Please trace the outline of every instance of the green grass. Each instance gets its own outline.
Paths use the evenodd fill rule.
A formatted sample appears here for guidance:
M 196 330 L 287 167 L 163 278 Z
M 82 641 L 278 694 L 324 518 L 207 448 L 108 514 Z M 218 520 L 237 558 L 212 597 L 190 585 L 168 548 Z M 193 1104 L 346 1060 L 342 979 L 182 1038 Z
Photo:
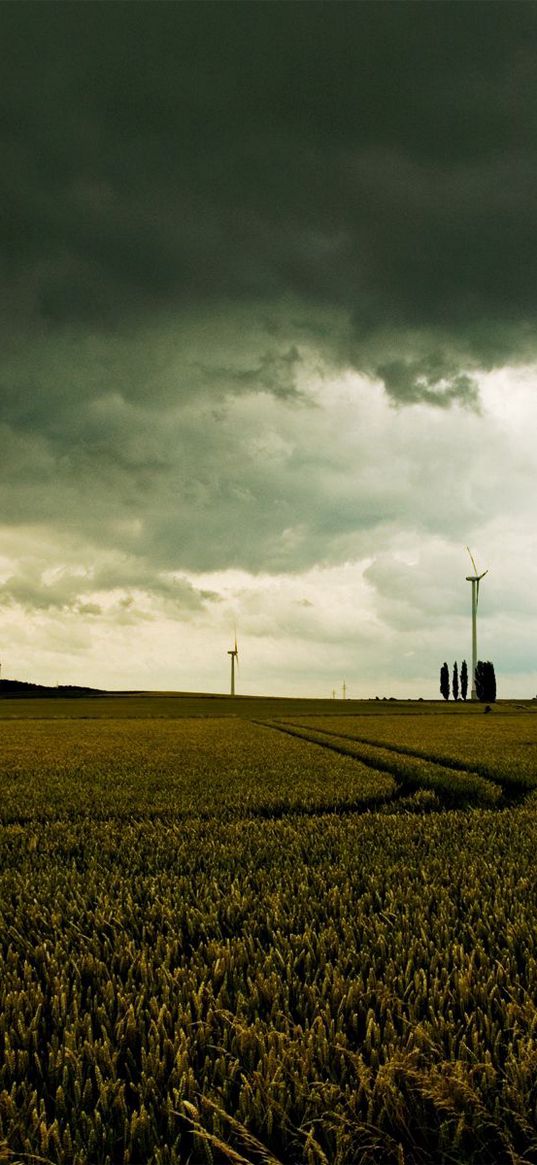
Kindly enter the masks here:
M 241 696 L 232 697 L 222 694 L 210 695 L 191 693 L 141 693 L 112 693 L 87 697 L 39 697 L 33 698 L 0 696 L 0 720 L 11 719 L 172 719 L 187 717 L 237 716 L 248 719 L 271 719 L 284 716 L 332 716 L 336 715 L 377 717 L 409 717 L 422 723 L 424 717 L 454 717 L 458 720 L 483 715 L 483 705 L 439 701 L 343 700 Z M 521 707 L 528 713 L 537 713 L 537 701 L 530 700 L 524 703 L 498 702 L 493 710 L 504 718 L 520 715 Z

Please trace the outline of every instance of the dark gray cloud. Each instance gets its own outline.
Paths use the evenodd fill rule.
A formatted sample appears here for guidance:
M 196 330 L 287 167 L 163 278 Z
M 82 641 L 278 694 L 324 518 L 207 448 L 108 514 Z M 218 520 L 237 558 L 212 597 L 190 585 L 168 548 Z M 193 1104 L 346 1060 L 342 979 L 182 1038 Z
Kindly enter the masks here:
M 447 360 L 442 354 L 432 353 L 427 358 L 413 361 L 394 360 L 384 365 L 379 365 L 376 371 L 392 401 L 396 404 L 402 405 L 421 402 L 446 408 L 456 401 L 468 407 L 478 408 L 478 391 L 475 382 L 470 376 L 459 372 L 453 361 Z
M 290 294 L 310 307 L 339 308 L 350 324 L 353 358 L 359 367 L 362 347 L 383 330 L 434 329 L 478 363 L 516 356 L 536 315 L 534 201 L 537 155 L 537 11 L 533 3 L 372 4 L 311 3 L 52 4 L 2 6 L 5 112 L 3 171 L 8 286 L 20 320 L 54 329 L 71 320 L 93 329 L 132 327 L 152 314 L 199 304 L 270 303 Z
M 429 406 L 434 416 L 460 412 L 464 425 L 478 418 L 478 372 L 536 355 L 537 7 L 532 3 L 265 3 L 29 3 L 0 6 L 3 53 L 3 247 L 0 488 L 5 522 L 84 532 L 89 546 L 119 547 L 134 562 L 139 585 L 162 586 L 163 571 L 233 567 L 282 570 L 351 557 L 370 530 L 397 524 L 406 505 L 417 528 L 453 530 L 453 498 L 437 497 L 434 511 L 413 496 L 415 481 L 425 490 L 430 466 L 416 468 L 370 413 L 371 430 L 350 448 L 328 409 L 315 421 L 309 384 L 350 367 L 383 384 L 390 404 Z M 480 504 L 460 486 L 461 512 L 470 523 Z M 36 606 L 48 598 L 38 587 Z M 363 400 L 357 418 L 366 425 Z

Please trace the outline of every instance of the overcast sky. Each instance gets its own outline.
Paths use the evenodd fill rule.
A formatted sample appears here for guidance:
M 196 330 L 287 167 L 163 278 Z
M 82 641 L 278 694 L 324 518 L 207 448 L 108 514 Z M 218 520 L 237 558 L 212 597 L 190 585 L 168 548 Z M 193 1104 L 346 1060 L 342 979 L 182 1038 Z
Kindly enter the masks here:
M 480 594 L 479 657 L 495 661 L 500 696 L 537 694 L 536 430 L 537 426 L 537 7 L 535 3 L 340 2 L 32 3 L 0 4 L 2 123 L 1 451 L 0 654 L 3 676 L 108 687 L 225 691 L 236 622 L 240 655 L 239 691 L 324 696 L 346 683 L 350 696 L 437 696 L 440 663 L 471 658 L 469 544 L 481 570 L 489 569 Z

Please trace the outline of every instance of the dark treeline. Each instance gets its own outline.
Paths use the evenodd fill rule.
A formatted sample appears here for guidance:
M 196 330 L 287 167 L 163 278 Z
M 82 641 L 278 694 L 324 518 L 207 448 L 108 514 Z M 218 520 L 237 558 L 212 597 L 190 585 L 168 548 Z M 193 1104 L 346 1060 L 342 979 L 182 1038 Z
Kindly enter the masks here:
M 457 661 L 453 665 L 453 671 L 450 683 L 450 674 L 447 662 L 444 662 L 440 671 L 440 692 L 445 700 L 449 700 L 451 691 L 455 702 L 461 698 L 466 702 L 468 687 L 468 673 L 466 660 L 463 659 L 460 670 L 460 675 Z
M 2 679 L 0 683 L 0 697 L 8 697 L 12 698 L 17 696 L 29 698 L 48 697 L 72 697 L 85 696 L 93 694 L 102 694 L 102 690 L 74 685 L 61 685 L 50 687 L 29 682 L 6 679 Z
M 468 690 L 468 672 L 466 660 L 463 660 L 460 669 L 460 676 L 457 661 L 453 665 L 453 670 L 451 680 L 448 664 L 444 662 L 440 670 L 440 691 L 445 701 L 449 700 L 451 693 L 455 702 L 461 698 L 466 702 Z M 482 702 L 494 702 L 496 698 L 496 681 L 494 667 L 491 661 L 478 661 L 476 666 L 475 681 L 477 699 Z

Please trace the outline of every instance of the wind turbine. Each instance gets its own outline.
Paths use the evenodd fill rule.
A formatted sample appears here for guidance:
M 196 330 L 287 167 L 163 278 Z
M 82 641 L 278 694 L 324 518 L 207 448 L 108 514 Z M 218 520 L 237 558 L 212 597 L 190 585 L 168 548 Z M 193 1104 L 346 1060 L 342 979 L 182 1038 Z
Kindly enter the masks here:
M 477 568 L 469 547 L 467 549 L 474 571 L 474 575 L 470 576 L 466 576 L 466 581 L 472 582 L 472 669 L 471 692 L 471 700 L 477 699 L 475 680 L 475 676 L 477 663 L 477 612 L 479 596 L 479 585 L 481 580 L 488 572 L 488 570 L 479 575 Z
M 238 670 L 238 655 L 237 636 L 235 631 L 234 647 L 232 650 L 228 650 L 228 654 L 231 658 L 231 683 L 230 692 L 231 696 L 235 696 L 235 661 L 237 665 Z

